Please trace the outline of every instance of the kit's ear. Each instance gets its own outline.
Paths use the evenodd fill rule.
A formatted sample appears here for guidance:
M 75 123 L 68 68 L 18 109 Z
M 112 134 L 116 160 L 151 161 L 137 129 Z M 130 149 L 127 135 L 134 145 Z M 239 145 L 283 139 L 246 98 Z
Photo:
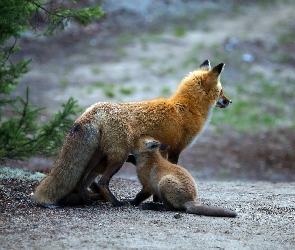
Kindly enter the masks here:
M 210 71 L 208 70 L 212 70 L 211 69 L 210 61 L 209 60 L 205 60 L 200 66 L 199 68 L 203 70 Z
M 220 75 L 224 68 L 225 63 L 224 65 L 224 63 L 221 63 L 219 64 L 212 69 L 211 72 L 217 75 Z

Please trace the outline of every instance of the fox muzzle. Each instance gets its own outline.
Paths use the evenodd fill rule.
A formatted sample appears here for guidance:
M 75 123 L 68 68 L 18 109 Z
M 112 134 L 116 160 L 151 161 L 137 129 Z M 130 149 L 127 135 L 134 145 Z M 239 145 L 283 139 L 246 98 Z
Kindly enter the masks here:
M 218 99 L 215 106 L 221 108 L 225 108 L 229 106 L 229 104 L 233 103 L 232 102 L 231 100 L 219 99 Z

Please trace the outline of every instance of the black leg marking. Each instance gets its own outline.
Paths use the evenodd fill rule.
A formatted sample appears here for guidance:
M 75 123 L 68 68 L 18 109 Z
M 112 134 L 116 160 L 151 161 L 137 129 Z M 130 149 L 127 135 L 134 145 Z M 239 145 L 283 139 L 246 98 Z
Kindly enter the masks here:
M 129 162 L 133 164 L 134 165 L 136 165 L 136 160 L 134 156 L 133 155 L 129 155 L 126 161 L 127 162 Z
M 159 195 L 154 194 L 153 197 L 153 202 L 161 202 L 161 201 L 158 196 Z
M 114 174 L 116 174 L 123 165 L 127 157 L 126 155 L 126 158 L 124 157 L 122 162 L 117 162 L 112 164 L 108 164 L 108 165 L 104 173 L 101 177 L 98 183 L 99 188 L 101 192 L 105 199 L 109 202 L 114 206 L 121 206 L 125 205 L 125 202 L 119 201 L 113 194 L 110 190 L 109 187 L 109 183 Z
M 179 153 L 173 152 L 169 152 L 168 155 L 168 161 L 174 164 L 177 164 L 178 162 L 179 157 Z
M 142 189 L 136 196 L 133 200 L 130 201 L 131 204 L 134 205 L 138 206 L 140 203 L 147 199 L 151 196 L 151 192 L 147 191 Z
M 160 211 L 164 211 L 168 210 L 164 207 L 164 205 L 160 203 L 148 202 L 147 203 L 143 203 L 142 205 L 142 209 L 145 210 L 151 210 Z

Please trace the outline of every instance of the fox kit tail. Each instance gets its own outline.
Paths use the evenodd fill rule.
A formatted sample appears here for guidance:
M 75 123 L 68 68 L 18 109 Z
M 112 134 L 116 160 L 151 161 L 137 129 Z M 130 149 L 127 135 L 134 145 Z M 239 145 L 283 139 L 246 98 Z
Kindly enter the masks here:
M 75 123 L 65 138 L 63 145 L 58 157 L 51 170 L 51 171 L 40 183 L 32 197 L 33 201 L 40 205 L 48 207 L 53 207 L 60 204 L 58 203 L 70 194 L 74 189 L 81 177 L 85 169 L 98 149 L 100 131 L 94 126 L 90 124 L 86 124 L 82 125 Z
M 192 214 L 209 216 L 222 217 L 236 217 L 237 215 L 237 213 L 236 212 L 225 208 L 202 205 L 199 205 L 199 206 L 194 203 L 188 203 L 184 206 L 186 207 L 186 212 Z
M 199 215 L 211 216 L 218 217 L 236 217 L 237 215 L 238 214 L 234 211 L 227 209 L 219 207 L 208 206 L 204 205 L 199 206 L 191 202 L 190 202 L 186 204 L 185 205 L 186 209 L 184 211 L 187 213 Z M 144 210 L 165 211 L 170 210 L 174 210 L 172 209 L 167 209 L 165 205 L 161 203 L 147 202 L 142 204 L 142 209 Z

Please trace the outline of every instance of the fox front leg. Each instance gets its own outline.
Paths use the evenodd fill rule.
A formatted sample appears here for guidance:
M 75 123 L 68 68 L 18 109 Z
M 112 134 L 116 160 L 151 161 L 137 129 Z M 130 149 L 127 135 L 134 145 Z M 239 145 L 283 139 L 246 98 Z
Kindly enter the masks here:
M 126 161 L 127 162 L 129 162 L 133 164 L 134 165 L 136 165 L 136 160 L 134 156 L 133 155 L 129 155 Z M 155 194 L 153 194 L 153 201 L 156 202 L 160 202 L 160 201 L 159 197 Z M 162 156 L 165 158 L 167 158 L 167 152 L 166 155 Z M 136 204 L 131 204 L 134 205 Z
M 136 196 L 134 199 L 129 201 L 132 205 L 138 206 L 140 203 L 149 198 L 152 194 L 149 190 L 141 189 L 141 190 Z
M 161 202 L 161 201 L 157 194 L 153 194 L 153 202 Z
M 168 153 L 168 161 L 174 164 L 177 164 L 179 159 L 180 152 L 172 151 Z
M 167 211 L 167 210 L 164 206 L 163 204 L 151 202 L 146 202 L 148 203 L 143 203 L 142 205 L 142 209 L 144 210 L 148 210 L 163 211 Z
M 133 155 L 129 155 L 126 161 L 127 162 L 129 162 L 133 164 L 134 165 L 136 165 L 136 160 L 134 156 Z

